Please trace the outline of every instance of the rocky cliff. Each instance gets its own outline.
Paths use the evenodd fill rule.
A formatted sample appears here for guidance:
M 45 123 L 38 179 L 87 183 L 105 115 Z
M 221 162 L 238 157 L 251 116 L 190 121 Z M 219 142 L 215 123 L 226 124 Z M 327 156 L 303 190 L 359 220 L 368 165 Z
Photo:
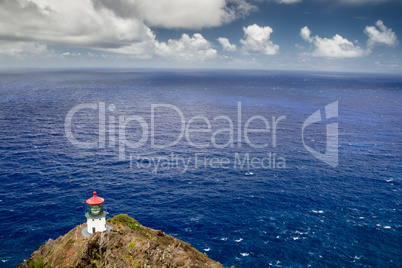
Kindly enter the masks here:
M 55 240 L 51 240 L 47 242 L 31 255 L 29 259 L 19 265 L 18 268 L 35 267 L 84 267 L 133 267 L 137 268 L 160 267 L 223 267 L 220 263 L 212 260 L 194 248 L 189 244 L 184 242 L 162 232 L 164 231 L 151 229 L 143 226 L 133 219 L 126 215 L 118 215 L 108 220 L 108 223 L 113 229 L 109 231 L 95 233 L 87 238 L 80 233 L 86 227 L 86 223 L 76 227 L 68 233 Z

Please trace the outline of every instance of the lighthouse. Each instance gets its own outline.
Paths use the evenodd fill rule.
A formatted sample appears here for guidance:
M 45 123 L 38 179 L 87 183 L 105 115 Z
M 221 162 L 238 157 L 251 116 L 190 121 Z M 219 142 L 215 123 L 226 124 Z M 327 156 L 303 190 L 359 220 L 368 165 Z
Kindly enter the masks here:
M 105 211 L 103 206 L 104 200 L 103 198 L 98 197 L 96 191 L 94 191 L 92 197 L 85 201 L 88 205 L 88 209 L 85 215 L 87 219 L 87 231 L 90 235 L 91 234 L 98 232 L 102 232 L 108 229 L 106 223 L 106 215 L 109 214 Z

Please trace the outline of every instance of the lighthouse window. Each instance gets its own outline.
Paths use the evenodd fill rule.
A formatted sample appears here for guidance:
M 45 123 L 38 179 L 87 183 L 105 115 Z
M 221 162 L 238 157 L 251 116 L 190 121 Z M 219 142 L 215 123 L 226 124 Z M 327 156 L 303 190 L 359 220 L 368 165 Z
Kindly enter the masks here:
M 98 215 L 103 213 L 103 204 L 99 204 L 101 205 L 88 205 L 88 211 L 90 215 Z
M 96 205 L 92 206 L 92 213 L 95 214 L 95 215 L 100 213 L 100 206 L 99 205 Z

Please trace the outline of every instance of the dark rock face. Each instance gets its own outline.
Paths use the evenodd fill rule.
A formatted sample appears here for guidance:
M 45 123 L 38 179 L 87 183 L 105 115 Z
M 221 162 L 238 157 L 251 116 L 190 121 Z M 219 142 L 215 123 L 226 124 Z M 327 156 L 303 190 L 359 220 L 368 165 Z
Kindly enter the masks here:
M 145 227 L 126 215 L 118 215 L 113 218 L 108 220 L 108 224 L 112 226 L 113 230 L 100 233 L 96 233 L 86 238 L 80 233 L 86 224 L 78 226 L 65 235 L 53 241 L 49 241 L 32 254 L 29 259 L 19 265 L 18 268 L 37 267 L 78 267 L 82 268 L 91 267 L 141 267 L 145 268 L 164 267 L 223 267 L 220 263 L 212 260 L 192 247 L 191 245 L 166 234 L 160 230 L 155 230 Z

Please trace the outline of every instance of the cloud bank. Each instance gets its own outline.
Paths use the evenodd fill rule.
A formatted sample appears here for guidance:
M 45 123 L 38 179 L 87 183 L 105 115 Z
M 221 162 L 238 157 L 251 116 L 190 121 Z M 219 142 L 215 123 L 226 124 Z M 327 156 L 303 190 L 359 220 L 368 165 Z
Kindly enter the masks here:
M 267 25 L 254 24 L 228 27 L 227 24 L 239 18 L 243 18 L 258 10 L 257 6 L 262 0 L 120 0 L 81 0 L 73 3 L 69 0 L 0 0 L 0 58 L 3 62 L 28 59 L 57 59 L 78 58 L 82 56 L 85 62 L 85 56 L 120 59 L 155 59 L 155 62 L 174 61 L 191 61 L 196 62 L 212 60 L 230 60 L 264 62 L 263 57 L 254 57 L 261 55 L 279 55 L 280 45 L 270 39 L 275 30 Z M 394 31 L 379 20 L 372 26 L 366 26 L 364 32 L 368 37 L 366 44 L 349 40 L 340 34 L 328 38 L 313 34 L 307 26 L 303 27 L 299 34 L 310 46 L 309 50 L 301 55 L 328 58 L 354 58 L 369 55 L 378 46 L 394 47 L 400 44 Z M 203 36 L 202 29 L 222 26 L 222 31 L 228 30 L 229 37 L 218 33 L 220 37 L 211 42 Z M 277 8 L 289 9 L 288 5 L 304 2 L 300 0 L 265 0 Z M 162 31 L 173 32 L 181 31 L 181 36 L 161 41 L 155 36 Z M 337 0 L 346 3 L 381 2 L 381 0 Z M 285 33 L 279 33 L 283 43 L 298 37 L 297 33 L 283 37 Z M 243 29 L 243 36 L 233 40 L 233 36 L 240 34 Z M 291 55 L 292 51 L 284 51 L 281 56 Z M 207 33 L 212 36 L 217 33 L 213 30 Z M 305 48 L 297 44 L 300 50 Z M 191 30 L 191 35 L 185 32 Z
M 396 35 L 391 28 L 387 28 L 381 20 L 378 20 L 375 24 L 375 26 L 366 26 L 364 33 L 369 37 L 367 41 L 367 48 L 363 48 L 344 38 L 338 34 L 331 38 L 323 38 L 317 35 L 315 36 L 311 36 L 311 31 L 307 26 L 303 27 L 300 32 L 300 36 L 305 40 L 312 44 L 314 48 L 310 55 L 316 57 L 350 58 L 361 57 L 370 54 L 375 45 L 382 45 L 395 46 L 399 43 Z
M 246 14 L 252 10 L 252 6 L 241 0 L 231 0 L 230 9 L 226 4 L 225 0 L 168 0 L 150 0 L 146 1 L 132 0 L 82 0 L 72 3 L 68 0 L 49 1 L 45 0 L 2 0 L 0 4 L 0 54 L 27 56 L 29 53 L 37 55 L 39 51 L 46 52 L 46 44 L 79 47 L 118 53 L 130 54 L 134 57 L 145 59 L 155 56 L 188 60 L 203 60 L 216 57 L 217 51 L 212 48 L 210 42 L 203 38 L 201 34 L 195 34 L 191 37 L 185 34 L 178 40 L 170 40 L 166 43 L 157 41 L 155 35 L 149 26 L 157 26 L 167 28 L 180 28 L 193 29 L 218 26 L 231 21 L 240 15 Z
M 192 37 L 184 33 L 178 41 L 172 39 L 165 42 L 159 42 L 150 27 L 189 29 L 197 29 L 220 26 L 230 22 L 239 17 L 243 17 L 256 10 L 256 7 L 245 0 L 146 0 L 83 0 L 77 1 L 72 4 L 70 0 L 59 0 L 55 1 L 41 0 L 2 0 L 0 4 L 0 54 L 17 55 L 26 57 L 29 53 L 37 55 L 39 50 L 46 54 L 47 45 L 58 45 L 84 48 L 117 53 L 129 54 L 133 57 L 147 59 L 157 56 L 170 59 L 195 60 L 202 60 L 216 58 L 217 52 L 201 34 L 196 33 Z M 235 51 L 237 46 L 231 44 L 223 37 L 220 41 L 226 51 Z
M 126 19 L 135 17 L 144 22 L 151 27 L 175 28 L 198 29 L 218 26 L 236 19 L 236 10 L 244 10 L 246 3 L 242 1 L 233 2 L 233 9 L 227 8 L 225 0 L 168 0 L 149 0 L 145 1 L 133 0 L 91 0 L 96 10 L 100 11 L 104 9 L 109 10 L 114 13 L 115 16 Z

